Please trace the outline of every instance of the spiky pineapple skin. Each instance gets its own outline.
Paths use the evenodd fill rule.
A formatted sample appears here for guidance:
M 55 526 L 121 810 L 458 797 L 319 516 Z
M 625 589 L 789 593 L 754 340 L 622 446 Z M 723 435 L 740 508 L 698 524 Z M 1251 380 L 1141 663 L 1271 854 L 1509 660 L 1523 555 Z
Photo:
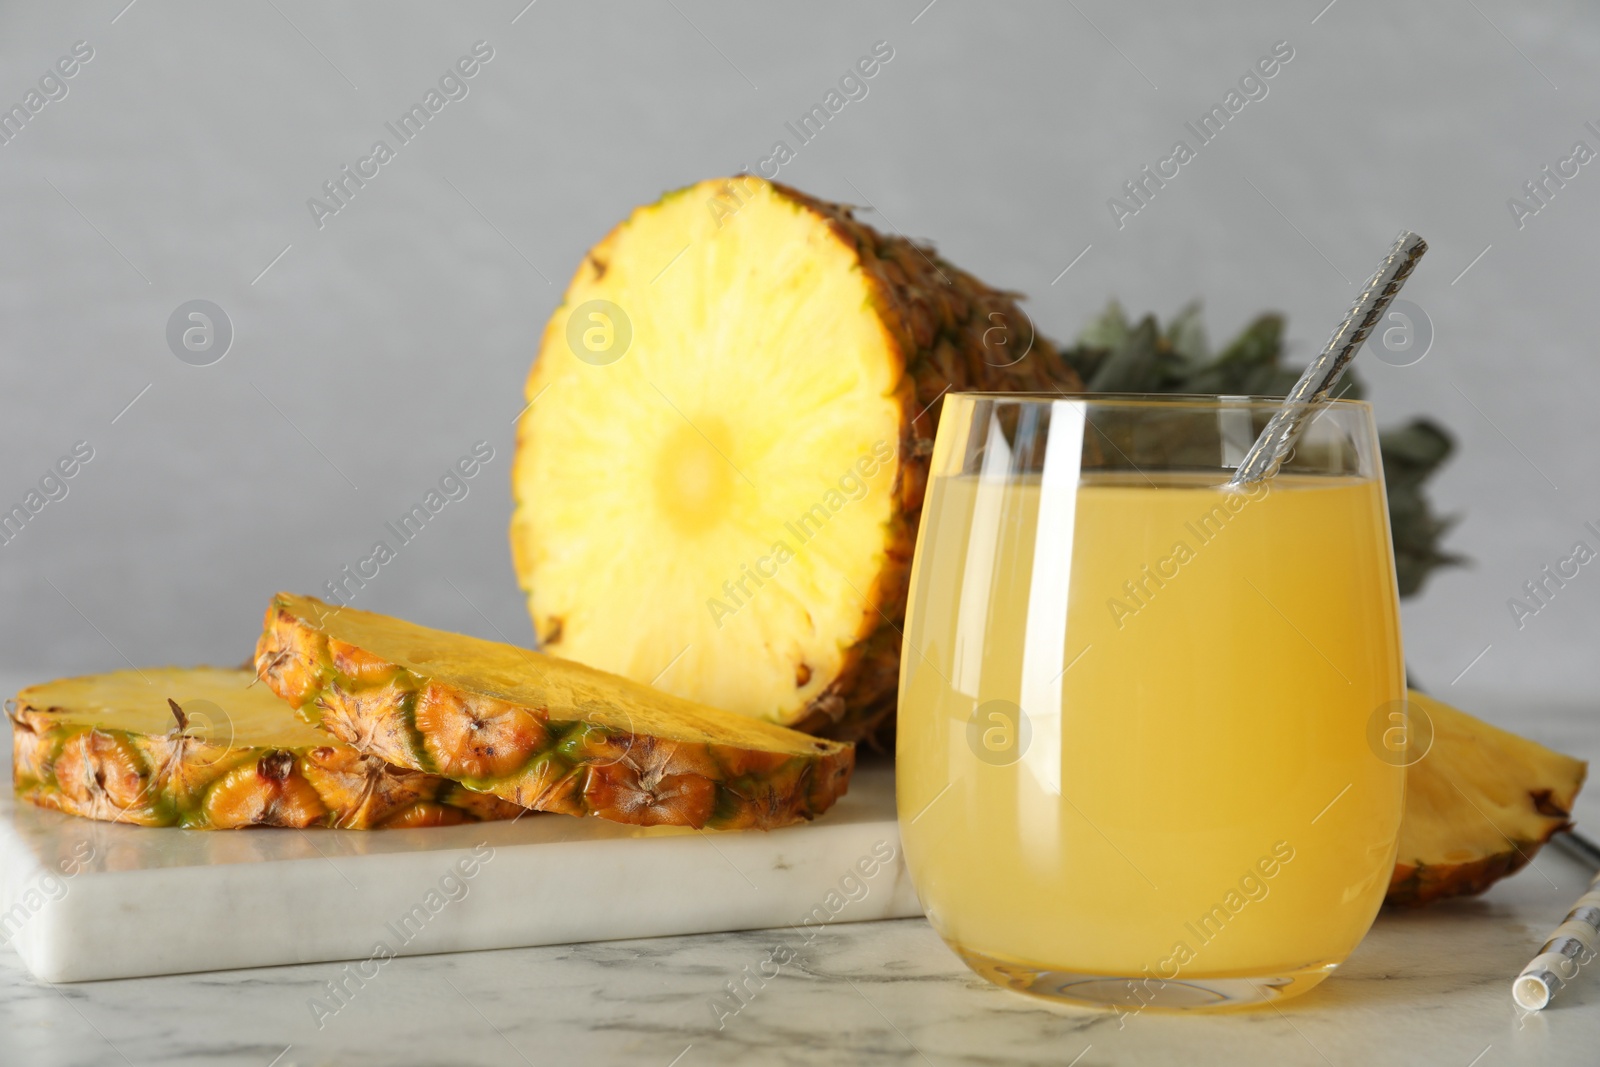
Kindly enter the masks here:
M 474 794 L 445 779 L 399 768 L 340 744 L 290 749 L 217 745 L 173 733 L 153 734 L 62 723 L 49 706 L 33 706 L 25 690 L 13 715 L 13 784 L 17 797 L 35 805 L 101 821 L 207 830 L 264 826 L 369 829 L 391 826 L 445 825 L 517 817 L 523 810 L 496 798 Z
M 715 744 L 690 743 L 612 729 L 581 721 L 551 720 L 548 708 L 523 706 L 442 683 L 330 637 L 278 599 L 267 611 L 256 657 L 258 672 L 274 692 L 351 746 L 401 766 L 459 777 L 468 789 L 494 795 L 524 808 L 645 826 L 665 825 L 720 829 L 770 829 L 813 819 L 845 793 L 854 764 L 853 747 L 818 742 L 815 755 L 797 756 Z M 510 719 L 515 728 L 497 735 L 506 744 L 467 743 L 466 754 L 449 755 L 440 738 L 471 736 Z
M 890 342 L 889 356 L 899 374 L 893 395 L 900 412 L 891 516 L 882 533 L 884 562 L 872 587 L 859 590 L 866 602 L 861 629 L 853 635 L 834 679 L 795 713 L 778 721 L 805 732 L 850 742 L 872 738 L 893 718 L 910 569 L 943 393 L 950 391 L 1021 391 L 1070 394 L 1081 392 L 1084 383 L 1020 308 L 1017 294 L 993 288 L 939 256 L 930 246 L 882 233 L 855 218 L 853 207 L 812 197 L 789 186 L 744 175 L 706 181 L 669 195 L 744 202 L 762 185 L 823 221 L 835 239 L 854 253 Z M 605 271 L 623 223 L 602 241 L 579 266 L 572 286 Z M 519 575 L 528 574 L 516 520 L 512 523 L 512 547 Z M 560 631 L 539 634 L 548 650 L 561 655 Z M 537 583 L 526 583 L 530 607 L 538 624 Z M 529 397 L 538 395 L 539 361 L 529 378 Z M 517 509 L 538 508 L 538 501 L 518 497 Z M 763 715 L 764 708 L 731 708 L 746 714 Z M 519 428 L 518 467 L 524 453 Z
M 1521 870 L 1549 839 L 1527 838 L 1508 842 L 1506 850 L 1469 863 L 1443 864 L 1397 863 L 1383 903 L 1388 907 L 1418 907 L 1454 897 L 1480 894 L 1497 882 Z M 1558 826 L 1549 836 L 1563 828 Z

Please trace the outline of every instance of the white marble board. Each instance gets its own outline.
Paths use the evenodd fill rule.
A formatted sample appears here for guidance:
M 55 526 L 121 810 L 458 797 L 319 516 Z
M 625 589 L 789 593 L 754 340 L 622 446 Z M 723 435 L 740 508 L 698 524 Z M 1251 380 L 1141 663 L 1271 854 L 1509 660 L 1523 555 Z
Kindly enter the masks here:
M 339 960 L 382 960 L 386 957 L 908 917 L 922 914 L 901 861 L 890 766 L 861 766 L 845 799 L 813 823 L 772 831 L 703 832 L 676 828 L 637 828 L 558 815 L 530 815 L 511 822 L 377 832 L 265 829 L 202 832 L 100 823 L 35 808 L 0 790 L 0 943 L 10 943 L 36 977 L 52 983 Z

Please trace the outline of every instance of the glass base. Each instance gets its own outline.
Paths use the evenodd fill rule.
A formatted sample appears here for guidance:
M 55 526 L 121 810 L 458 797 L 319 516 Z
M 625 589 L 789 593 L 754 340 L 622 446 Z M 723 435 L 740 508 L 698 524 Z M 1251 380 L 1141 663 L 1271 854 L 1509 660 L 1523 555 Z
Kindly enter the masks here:
M 1132 1014 L 1146 1010 L 1158 1012 L 1223 1012 L 1249 1009 L 1298 996 L 1317 986 L 1335 970 L 1339 963 L 1321 963 L 1263 975 L 1197 975 L 1185 973 L 1167 981 L 1152 975 L 1117 976 L 1041 968 L 979 954 L 954 944 L 950 945 L 972 970 L 1003 988 L 1055 1002 Z

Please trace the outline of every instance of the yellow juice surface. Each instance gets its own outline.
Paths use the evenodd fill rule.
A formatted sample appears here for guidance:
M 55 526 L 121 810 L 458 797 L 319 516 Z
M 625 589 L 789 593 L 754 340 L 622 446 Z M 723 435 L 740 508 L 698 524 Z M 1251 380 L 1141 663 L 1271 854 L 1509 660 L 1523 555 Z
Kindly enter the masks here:
M 1258 976 L 1339 963 L 1363 936 L 1379 908 L 1393 868 L 1405 770 L 1374 753 L 1368 729 L 1405 692 L 1393 563 L 1381 482 L 1350 477 L 1280 476 L 1244 495 L 1219 485 L 1217 475 L 1095 476 L 1058 486 L 959 475 L 934 478 L 922 520 L 902 667 L 898 739 L 898 803 L 906 857 L 931 922 L 958 949 L 1025 966 L 1111 976 Z

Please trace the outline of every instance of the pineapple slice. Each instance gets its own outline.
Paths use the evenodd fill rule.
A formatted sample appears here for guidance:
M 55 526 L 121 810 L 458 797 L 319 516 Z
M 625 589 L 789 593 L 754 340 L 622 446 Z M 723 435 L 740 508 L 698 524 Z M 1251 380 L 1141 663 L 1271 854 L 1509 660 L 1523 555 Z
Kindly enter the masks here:
M 908 573 L 941 394 L 947 390 L 1079 391 L 1082 383 L 1012 300 L 907 239 L 881 234 L 855 220 L 850 210 L 750 176 L 699 183 L 639 209 L 587 254 L 546 330 L 527 387 L 514 461 L 511 541 L 515 566 L 543 649 L 698 702 L 849 741 L 866 736 L 893 711 Z
M 1388 904 L 1420 905 L 1452 896 L 1474 894 L 1522 868 L 1552 835 L 1569 827 L 1568 815 L 1586 775 L 1587 764 L 1493 726 L 1413 690 L 1407 699 L 1431 721 L 1432 743 L 1425 756 L 1408 767 L 1404 815 L 1400 828 L 1397 862 L 1386 898 Z
M 425 628 L 399 620 L 280 592 L 267 612 L 257 651 L 257 668 L 272 690 L 350 745 L 395 764 L 458 779 L 468 786 L 529 808 L 644 825 L 766 829 L 812 818 L 844 794 L 854 763 L 853 747 L 701 706 L 600 671 L 505 644 Z
M 474 793 L 446 779 L 402 769 L 356 751 L 299 720 L 288 706 L 263 688 L 251 688 L 255 676 L 248 670 L 166 667 L 66 679 L 23 689 L 12 712 L 14 790 L 33 804 L 99 820 L 202 829 L 264 826 L 364 828 L 450 824 L 517 817 L 524 809 Z

